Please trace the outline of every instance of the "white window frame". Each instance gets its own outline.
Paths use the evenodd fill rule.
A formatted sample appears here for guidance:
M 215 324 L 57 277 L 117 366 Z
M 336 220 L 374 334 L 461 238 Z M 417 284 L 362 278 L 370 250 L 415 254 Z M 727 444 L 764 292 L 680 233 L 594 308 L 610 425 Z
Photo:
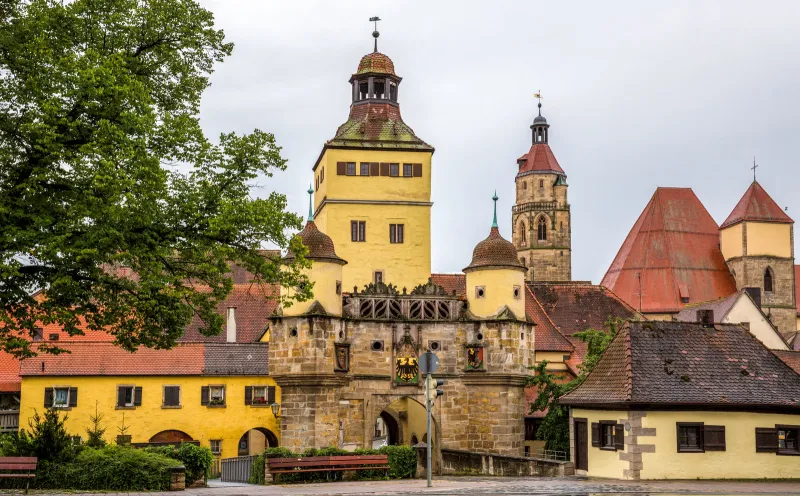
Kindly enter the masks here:
M 70 387 L 65 387 L 53 387 L 53 397 L 52 408 L 69 408 L 70 400 Z M 63 404 L 58 403 L 58 391 L 66 391 L 65 398 L 65 400 Z
M 209 405 L 215 405 L 213 406 L 221 405 L 225 404 L 226 397 L 225 385 L 209 385 Z M 221 393 L 220 396 L 221 403 L 213 403 L 214 399 L 214 390 L 216 389 Z

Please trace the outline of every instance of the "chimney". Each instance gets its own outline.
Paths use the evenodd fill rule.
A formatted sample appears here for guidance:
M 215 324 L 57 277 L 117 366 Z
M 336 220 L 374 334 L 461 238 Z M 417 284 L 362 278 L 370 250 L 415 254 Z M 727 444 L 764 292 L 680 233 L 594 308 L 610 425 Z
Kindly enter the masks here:
M 761 288 L 757 287 L 746 287 L 744 289 L 759 308 L 761 308 Z
M 235 313 L 236 307 L 228 307 L 227 312 L 227 342 L 232 343 L 236 343 L 236 318 Z

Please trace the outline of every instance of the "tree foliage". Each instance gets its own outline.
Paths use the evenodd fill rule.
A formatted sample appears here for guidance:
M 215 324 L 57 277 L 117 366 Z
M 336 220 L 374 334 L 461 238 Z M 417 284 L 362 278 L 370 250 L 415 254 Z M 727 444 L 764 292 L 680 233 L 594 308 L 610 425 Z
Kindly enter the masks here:
M 230 55 L 233 46 L 214 25 L 213 15 L 192 0 L 7 0 L 0 3 L 0 301 L 0 349 L 22 357 L 34 354 L 24 334 L 32 335 L 38 323 L 60 323 L 69 334 L 79 334 L 81 324 L 92 330 L 111 330 L 120 346 L 133 351 L 139 346 L 163 348 L 172 346 L 194 316 L 202 319 L 201 333 L 212 335 L 220 332 L 223 318 L 214 309 L 231 292 L 230 262 L 249 270 L 258 284 L 277 283 L 298 288 L 296 299 L 310 298 L 310 288 L 300 270 L 308 266 L 300 240 L 286 233 L 300 227 L 300 217 L 286 211 L 286 197 L 275 192 L 262 199 L 250 197 L 253 182 L 287 167 L 273 135 L 259 130 L 245 135 L 225 133 L 215 143 L 205 138 L 198 119 L 199 104 L 214 65 Z M 259 251 L 268 242 L 297 254 L 289 265 Z M 35 290 L 45 290 L 46 297 L 36 297 Z M 58 351 L 43 345 L 39 351 Z
M 559 403 L 560 398 L 580 385 L 596 365 L 603 353 L 614 338 L 624 322 L 620 319 L 608 319 L 604 330 L 589 329 L 573 335 L 587 343 L 587 350 L 582 363 L 578 366 L 579 372 L 578 376 L 570 381 L 564 382 L 561 375 L 552 373 L 547 371 L 547 361 L 540 362 L 534 369 L 534 375 L 528 377 L 527 386 L 537 387 L 538 394 L 531 407 L 532 411 L 547 411 L 541 425 L 536 433 L 537 439 L 545 440 L 545 449 L 566 452 L 570 452 L 569 435 L 569 409 Z
M 61 416 L 57 409 L 47 409 L 42 416 L 37 410 L 29 420 L 29 431 L 21 430 L 17 435 L 13 444 L 12 453 L 4 453 L 8 456 L 36 456 L 40 461 L 59 462 L 70 460 L 75 456 L 77 449 L 72 437 L 67 431 L 65 426 L 67 415 Z

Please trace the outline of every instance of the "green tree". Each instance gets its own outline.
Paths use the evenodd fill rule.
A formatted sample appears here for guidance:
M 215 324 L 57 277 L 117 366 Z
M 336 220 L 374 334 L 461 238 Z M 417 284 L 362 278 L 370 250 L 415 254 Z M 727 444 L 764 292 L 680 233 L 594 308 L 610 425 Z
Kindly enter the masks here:
M 96 401 L 96 411 L 94 415 L 89 417 L 91 426 L 87 428 L 87 438 L 86 445 L 93 448 L 101 448 L 107 444 L 103 437 L 107 429 L 106 427 L 102 427 L 101 423 L 104 416 L 102 413 L 99 413 L 99 401 Z
M 309 299 L 312 291 L 301 271 L 309 265 L 302 242 L 286 233 L 300 227 L 300 217 L 286 211 L 286 197 L 273 193 L 264 198 L 251 198 L 252 183 L 287 167 L 272 134 L 257 130 L 245 135 L 227 133 L 214 143 L 204 136 L 198 117 L 201 95 L 208 86 L 213 66 L 231 53 L 233 46 L 214 25 L 213 15 L 192 0 L 6 0 L 0 3 L 0 349 L 22 357 L 35 354 L 24 335 L 33 333 L 38 321 L 61 324 L 69 334 L 78 334 L 81 323 L 94 330 L 111 329 L 119 346 L 132 351 L 140 346 L 170 348 L 195 316 L 201 318 L 203 334 L 219 334 L 223 319 L 214 309 L 231 292 L 230 262 L 249 270 L 258 284 L 277 283 L 298 288 L 296 300 Z M 297 255 L 290 265 L 259 250 L 268 242 Z M 35 298 L 35 290 L 45 290 L 46 298 Z M 59 351 L 43 344 L 39 351 Z
M 65 462 L 70 460 L 76 455 L 76 448 L 72 436 L 68 434 L 65 425 L 68 415 L 61 417 L 57 409 L 46 409 L 43 416 L 36 411 L 29 420 L 29 431 L 21 430 L 17 438 L 16 447 L 14 455 L 19 456 L 35 456 L 41 461 Z
M 569 408 L 559 403 L 560 398 L 580 385 L 596 365 L 603 353 L 614 338 L 623 323 L 622 319 L 617 318 L 608 320 L 604 330 L 589 329 L 573 335 L 587 343 L 587 351 L 582 362 L 578 367 L 579 373 L 576 378 L 568 382 L 560 381 L 561 376 L 547 371 L 547 361 L 540 362 L 534 369 L 534 375 L 527 378 L 527 386 L 536 387 L 539 393 L 531 407 L 531 411 L 547 411 L 541 425 L 536 433 L 537 439 L 545 440 L 545 449 L 566 452 L 570 452 L 569 437 Z

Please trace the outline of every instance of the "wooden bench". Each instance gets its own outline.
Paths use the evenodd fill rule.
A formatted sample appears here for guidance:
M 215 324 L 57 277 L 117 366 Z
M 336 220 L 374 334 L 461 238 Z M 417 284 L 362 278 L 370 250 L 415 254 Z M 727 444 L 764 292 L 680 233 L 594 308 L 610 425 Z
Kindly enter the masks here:
M 25 493 L 28 493 L 30 479 L 35 477 L 35 473 L 38 461 L 36 457 L 0 457 L 0 478 L 23 478 L 27 479 L 26 484 Z
M 344 456 L 327 456 L 292 458 L 267 458 L 269 473 L 273 475 L 276 483 L 280 474 L 286 474 L 310 472 L 334 472 L 360 470 L 384 470 L 388 476 L 389 467 L 388 462 L 388 455 L 348 455 Z

